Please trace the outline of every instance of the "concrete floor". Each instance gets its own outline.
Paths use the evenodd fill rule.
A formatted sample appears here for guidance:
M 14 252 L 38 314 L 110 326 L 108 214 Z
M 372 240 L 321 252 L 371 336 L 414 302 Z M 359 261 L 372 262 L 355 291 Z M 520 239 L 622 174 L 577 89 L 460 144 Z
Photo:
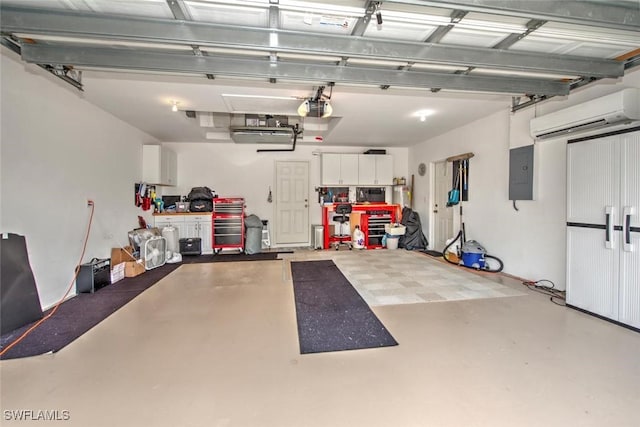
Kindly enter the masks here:
M 267 261 L 184 265 L 57 354 L 0 362 L 2 425 L 36 425 L 170 427 L 189 426 L 325 427 L 334 426 L 638 426 L 640 402 L 640 334 L 573 310 L 552 304 L 547 297 L 524 290 L 525 296 L 381 306 L 372 309 L 400 344 L 394 347 L 305 355 L 299 355 L 293 294 L 287 261 Z M 54 411 L 69 421 L 10 421 L 17 410 Z M 525 289 L 518 281 L 494 275 L 495 279 L 518 290 Z

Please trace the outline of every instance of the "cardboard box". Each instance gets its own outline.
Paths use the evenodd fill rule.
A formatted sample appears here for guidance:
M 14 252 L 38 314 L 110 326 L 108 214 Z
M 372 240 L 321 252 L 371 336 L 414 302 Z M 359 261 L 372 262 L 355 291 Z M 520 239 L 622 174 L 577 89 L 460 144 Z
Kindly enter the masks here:
M 112 271 L 117 266 L 121 264 L 123 265 L 124 277 L 135 277 L 145 272 L 145 268 L 143 262 L 138 260 L 132 255 L 135 252 L 131 246 L 126 246 L 123 248 L 112 248 L 111 255 L 111 263 Z
M 145 267 L 142 261 L 128 261 L 124 263 L 125 265 L 125 277 L 135 277 L 145 272 Z
M 352 212 L 350 215 L 350 222 L 349 220 L 350 228 L 350 235 L 353 236 L 356 224 L 362 231 L 361 220 L 362 212 Z
M 134 249 L 130 246 L 126 246 L 122 248 L 112 248 L 111 253 L 111 267 L 112 269 L 117 265 L 124 262 L 136 261 L 132 254 L 134 253 Z
M 111 282 L 112 284 L 124 279 L 125 275 L 125 263 L 120 263 L 111 267 Z

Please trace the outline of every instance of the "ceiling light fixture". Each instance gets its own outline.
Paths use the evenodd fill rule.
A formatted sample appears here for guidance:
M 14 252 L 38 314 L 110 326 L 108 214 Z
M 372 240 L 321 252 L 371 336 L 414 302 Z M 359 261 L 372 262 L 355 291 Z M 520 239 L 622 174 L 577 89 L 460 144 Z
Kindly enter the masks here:
M 418 117 L 421 122 L 425 122 L 427 117 L 432 115 L 436 112 L 434 110 L 426 109 L 422 110 L 419 110 L 413 114 L 414 117 Z
M 172 106 L 171 108 L 172 112 L 178 112 L 178 106 L 179 102 L 175 101 L 170 101 L 172 102 Z

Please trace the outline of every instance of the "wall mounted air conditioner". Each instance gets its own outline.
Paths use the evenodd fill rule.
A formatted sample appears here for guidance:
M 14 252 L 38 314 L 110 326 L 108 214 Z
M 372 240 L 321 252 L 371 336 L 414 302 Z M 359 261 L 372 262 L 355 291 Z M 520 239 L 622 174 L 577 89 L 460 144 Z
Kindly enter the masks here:
M 617 124 L 622 124 L 640 120 L 640 88 L 630 88 L 598 98 L 542 116 L 534 118 L 530 121 L 530 132 L 532 137 L 538 139 L 544 139 L 596 129 Z
M 229 127 L 232 140 L 236 143 L 269 144 L 292 144 L 293 142 L 294 130 L 289 127 L 258 127 L 236 126 Z

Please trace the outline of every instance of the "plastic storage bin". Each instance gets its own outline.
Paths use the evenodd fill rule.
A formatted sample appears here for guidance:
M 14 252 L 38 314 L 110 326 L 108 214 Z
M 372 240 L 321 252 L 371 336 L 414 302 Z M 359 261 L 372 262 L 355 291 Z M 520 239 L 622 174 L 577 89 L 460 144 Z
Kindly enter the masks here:
M 387 235 L 387 237 L 390 236 L 399 236 L 404 235 L 406 231 L 406 227 L 404 225 L 398 224 L 385 224 L 385 231 Z

